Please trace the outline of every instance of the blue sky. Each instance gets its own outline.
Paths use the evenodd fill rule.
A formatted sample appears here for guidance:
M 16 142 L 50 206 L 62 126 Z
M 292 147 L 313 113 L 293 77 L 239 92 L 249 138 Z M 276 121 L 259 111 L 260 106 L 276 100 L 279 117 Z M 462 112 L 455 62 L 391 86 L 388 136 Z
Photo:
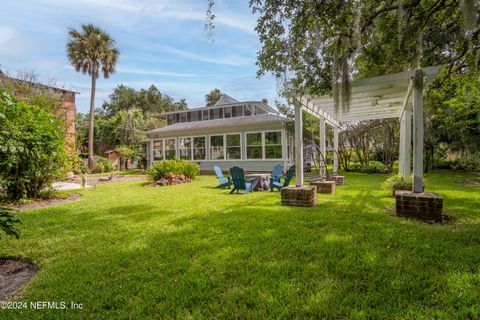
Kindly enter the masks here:
M 92 23 L 106 30 L 116 40 L 121 53 L 117 67 L 117 72 L 108 79 L 98 79 L 96 106 L 100 106 L 117 84 L 123 84 L 139 89 L 155 84 L 159 89 L 177 99 L 186 98 L 190 108 L 204 106 L 204 94 L 216 87 L 239 100 L 260 100 L 267 97 L 271 105 L 276 97 L 276 82 L 270 75 L 258 80 L 256 76 L 256 52 L 261 48 L 255 30 L 256 17 L 251 14 L 247 0 L 217 0 L 215 6 L 216 19 L 214 41 L 208 41 L 204 28 L 207 0 L 144 0 L 140 1 L 112 0 L 23 0 L 3 2 L 0 14 L 0 64 L 2 69 L 12 74 L 18 71 L 33 71 L 43 79 L 56 79 L 59 85 L 80 92 L 77 98 L 77 111 L 84 112 L 88 111 L 90 80 L 88 76 L 75 72 L 66 57 L 65 50 L 69 27 L 78 28 L 84 23 Z

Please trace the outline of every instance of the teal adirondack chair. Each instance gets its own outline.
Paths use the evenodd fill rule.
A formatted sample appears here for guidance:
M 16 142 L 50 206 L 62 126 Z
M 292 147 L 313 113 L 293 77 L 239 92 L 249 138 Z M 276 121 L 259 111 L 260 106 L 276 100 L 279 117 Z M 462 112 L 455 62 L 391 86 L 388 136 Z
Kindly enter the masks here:
M 214 170 L 218 179 L 220 183 L 217 187 L 218 188 L 223 188 L 228 187 L 229 190 L 232 183 L 231 178 L 230 176 L 224 176 L 222 171 L 220 167 L 216 165 L 215 167 L 214 165 Z
M 252 191 L 253 191 L 253 186 L 251 182 L 254 179 L 245 179 L 244 170 L 237 166 L 233 166 L 235 167 L 230 168 L 230 173 L 231 175 L 234 188 L 231 190 L 230 194 L 231 194 L 235 191 L 239 192 L 239 190 L 244 190 L 245 195 L 246 194 Z
M 283 175 L 283 165 L 279 164 L 278 164 L 273 167 L 269 185 L 272 191 L 273 191 L 273 183 L 276 182 L 280 183 L 280 181 Z
M 289 185 L 290 182 L 295 175 L 295 165 L 292 165 L 287 171 L 286 175 L 283 178 L 283 184 L 279 178 L 279 181 L 275 181 L 272 183 L 271 184 L 271 191 L 275 190 L 273 189 L 275 188 L 279 189 L 279 190 Z

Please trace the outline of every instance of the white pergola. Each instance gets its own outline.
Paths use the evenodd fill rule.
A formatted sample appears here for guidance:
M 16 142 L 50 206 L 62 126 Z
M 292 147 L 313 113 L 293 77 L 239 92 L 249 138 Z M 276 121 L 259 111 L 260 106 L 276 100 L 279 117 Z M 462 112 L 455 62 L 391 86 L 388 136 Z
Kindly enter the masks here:
M 318 118 L 320 122 L 320 152 L 325 156 L 326 146 L 326 124 L 332 126 L 334 134 L 334 148 L 338 151 L 338 133 L 344 123 L 366 120 L 398 118 L 400 123 L 399 173 L 405 176 L 409 176 L 411 172 L 411 166 L 412 136 L 413 138 L 413 156 L 414 192 L 418 193 L 423 192 L 423 147 L 424 125 L 423 97 L 425 92 L 434 79 L 441 67 L 437 66 L 353 81 L 352 80 L 350 105 L 348 111 L 339 110 L 335 112 L 334 101 L 331 95 L 320 96 L 300 95 L 293 92 L 287 93 L 288 101 L 295 107 L 295 115 L 296 183 L 297 187 L 302 187 L 304 182 L 303 171 L 303 131 L 302 110 Z M 334 172 L 338 172 L 338 155 L 335 151 L 334 160 Z M 412 133 L 412 114 L 413 116 L 413 136 Z

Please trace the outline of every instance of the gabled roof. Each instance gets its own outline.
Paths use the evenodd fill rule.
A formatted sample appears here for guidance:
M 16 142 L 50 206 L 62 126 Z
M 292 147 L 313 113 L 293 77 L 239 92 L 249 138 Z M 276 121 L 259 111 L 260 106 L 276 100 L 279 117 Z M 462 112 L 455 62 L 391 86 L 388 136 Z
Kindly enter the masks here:
M 238 103 L 239 101 L 233 98 L 226 94 L 221 94 L 220 98 L 219 99 L 214 105 L 215 106 L 221 106 L 227 104 L 229 104 Z
M 292 120 L 285 117 L 269 114 L 261 114 L 263 115 L 247 116 L 229 118 L 217 119 L 205 121 L 196 121 L 192 122 L 178 123 L 159 128 L 146 132 L 147 135 L 183 131 L 190 130 L 211 128 L 218 127 L 243 127 L 247 125 L 251 125 L 264 123 L 281 122 L 292 122 Z

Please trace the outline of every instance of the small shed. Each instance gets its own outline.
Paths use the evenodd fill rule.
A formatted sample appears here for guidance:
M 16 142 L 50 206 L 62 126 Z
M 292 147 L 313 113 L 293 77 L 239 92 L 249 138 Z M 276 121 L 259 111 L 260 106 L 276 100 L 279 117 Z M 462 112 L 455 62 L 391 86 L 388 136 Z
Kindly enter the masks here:
M 120 153 L 114 150 L 110 150 L 105 152 L 104 151 L 104 156 L 111 164 L 114 169 L 119 170 L 120 168 Z

